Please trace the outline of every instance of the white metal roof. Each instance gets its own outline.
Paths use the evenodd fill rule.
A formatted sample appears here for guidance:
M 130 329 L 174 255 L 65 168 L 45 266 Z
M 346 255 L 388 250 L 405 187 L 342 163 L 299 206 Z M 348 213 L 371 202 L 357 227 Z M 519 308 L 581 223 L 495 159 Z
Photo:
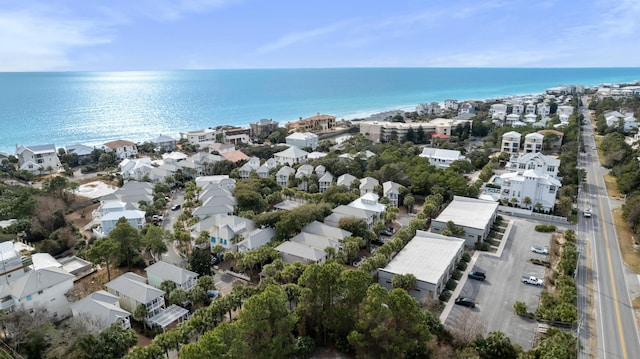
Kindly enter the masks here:
M 445 223 L 452 220 L 456 225 L 471 228 L 484 229 L 491 220 L 499 204 L 496 202 L 458 196 L 454 196 L 453 200 L 442 212 L 436 219 L 436 221 Z
M 411 240 L 406 245 L 383 270 L 389 272 L 396 274 L 413 274 L 418 280 L 430 283 L 436 284 L 464 245 L 464 240 L 459 238 L 449 237 L 434 233 L 418 230 L 415 237 Z

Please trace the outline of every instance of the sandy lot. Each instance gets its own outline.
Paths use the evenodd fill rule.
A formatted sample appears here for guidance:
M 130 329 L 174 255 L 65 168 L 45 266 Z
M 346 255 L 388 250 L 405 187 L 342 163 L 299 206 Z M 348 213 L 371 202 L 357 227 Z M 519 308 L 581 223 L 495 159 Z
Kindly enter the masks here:
M 107 184 L 101 181 L 95 181 L 80 185 L 76 193 L 77 195 L 93 199 L 98 198 L 105 195 L 110 194 L 116 191 L 117 187 Z

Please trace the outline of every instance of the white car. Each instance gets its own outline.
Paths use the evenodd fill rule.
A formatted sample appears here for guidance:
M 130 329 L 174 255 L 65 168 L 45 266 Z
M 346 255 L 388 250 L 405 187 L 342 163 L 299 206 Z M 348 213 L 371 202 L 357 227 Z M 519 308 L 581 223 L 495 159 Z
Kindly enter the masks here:
M 531 251 L 535 253 L 548 255 L 549 253 L 548 248 L 544 247 L 536 246 L 532 246 L 531 249 Z
M 592 212 L 591 208 L 588 208 L 583 211 L 583 213 L 584 217 L 588 218 L 592 217 Z
M 526 284 L 537 286 L 544 286 L 544 281 L 541 279 L 537 277 L 533 276 L 527 276 L 522 278 L 522 282 Z

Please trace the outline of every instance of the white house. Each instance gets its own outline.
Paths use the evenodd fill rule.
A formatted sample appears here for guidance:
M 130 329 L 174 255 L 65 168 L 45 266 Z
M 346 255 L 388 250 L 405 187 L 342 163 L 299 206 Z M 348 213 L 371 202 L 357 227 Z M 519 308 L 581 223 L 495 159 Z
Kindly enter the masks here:
M 30 313 L 33 313 L 40 308 L 46 309 L 47 315 L 55 320 L 61 320 L 71 315 L 70 304 L 65 294 L 73 288 L 73 281 L 75 276 L 58 267 L 51 266 L 48 267 L 25 271 L 18 270 L 12 273 L 15 278 L 0 285 L 0 297 L 2 300 L 0 303 L 0 310 L 14 311 L 13 310 L 23 309 Z
M 216 142 L 216 135 L 218 135 L 217 131 L 213 129 L 204 129 L 198 130 L 190 131 L 186 133 L 180 133 L 181 138 L 187 140 L 190 144 L 195 145 L 199 145 L 200 147 L 204 147 L 212 143 Z M 221 132 L 219 136 L 224 136 Z
M 145 319 L 151 318 L 165 308 L 165 292 L 154 287 L 146 283 L 146 278 L 132 272 L 127 272 L 107 283 L 105 285 L 109 293 L 118 297 L 119 301 L 120 307 L 134 314 L 136 308 L 140 305 L 144 305 L 148 313 Z
M 275 229 L 268 227 L 264 228 L 258 228 L 251 231 L 247 233 L 243 240 L 237 243 L 237 252 L 245 252 L 257 249 L 267 244 L 274 238 L 276 234 Z
M 220 216 L 212 217 L 215 223 L 210 227 L 208 229 L 210 236 L 210 243 L 211 251 L 217 245 L 221 245 L 227 251 L 235 252 L 237 243 L 233 243 L 234 237 L 239 239 L 236 241 L 239 242 L 244 238 L 244 235 L 249 233 L 255 229 L 255 223 L 251 220 L 246 218 L 233 215 L 229 215 L 227 216 Z
M 198 277 L 198 273 L 185 269 L 163 261 L 159 261 L 145 268 L 147 275 L 149 285 L 150 285 L 158 289 L 164 280 L 174 283 L 177 289 L 181 289 L 187 291 L 196 286 Z
M 372 177 L 366 177 L 362 179 L 361 178 L 359 188 L 361 196 L 362 195 L 368 193 L 374 193 L 376 189 L 377 186 L 379 186 L 379 181 L 376 179 Z
M 389 181 L 383 182 L 383 197 L 388 198 L 390 206 L 395 207 L 399 207 L 399 201 L 400 189 L 401 185 L 395 182 Z
M 16 154 L 18 161 L 19 169 L 34 173 L 51 170 L 53 172 L 58 172 L 62 167 L 54 144 L 48 144 L 44 145 L 30 146 L 16 145 Z
M 535 208 L 539 208 L 546 212 L 552 211 L 554 207 L 557 193 L 562 184 L 559 180 L 554 177 L 547 174 L 539 174 L 532 170 L 527 170 L 522 173 L 514 172 L 505 173 L 500 176 L 502 181 L 501 186 L 501 199 L 505 200 L 510 203 L 529 209 Z
M 550 115 L 550 104 L 545 102 L 541 102 L 536 105 L 536 114 L 542 117 L 542 118 L 546 117 Z
M 447 224 L 450 220 L 457 226 L 461 227 L 464 231 L 464 238 L 466 245 L 472 246 L 488 237 L 491 227 L 497 216 L 498 203 L 494 201 L 490 201 L 466 197 L 454 196 L 453 200 L 441 213 L 437 218 L 432 220 L 431 225 L 431 231 L 435 233 L 440 233 L 447 228 Z
M 493 104 L 490 106 L 489 113 L 489 117 L 490 115 L 492 119 L 497 119 L 504 120 L 507 114 L 507 104 L 498 103 L 497 104 Z
M 299 148 L 304 148 L 308 147 L 315 151 L 318 143 L 319 136 L 310 132 L 295 132 L 287 136 L 285 140 L 287 145 L 295 146 Z
M 352 233 L 337 227 L 334 227 L 324 223 L 318 221 L 314 221 L 303 227 L 302 232 L 314 234 L 322 236 L 327 237 L 335 241 L 342 242 L 347 237 L 352 235 Z
M 566 115 L 567 117 L 572 115 L 574 110 L 574 107 L 569 105 L 560 105 L 562 106 L 558 106 L 557 109 L 556 114 L 557 112 L 558 116 Z
M 295 146 L 292 146 L 287 149 L 283 151 L 274 154 L 274 158 L 277 163 L 281 165 L 289 165 L 291 166 L 300 163 L 305 163 L 307 159 L 309 153 Z
M 314 168 L 314 167 L 308 164 L 302 164 L 296 171 L 295 178 L 299 179 L 300 181 L 297 188 L 303 191 L 307 191 L 308 190 L 309 182 L 309 177 L 313 174 Z
M 422 153 L 418 156 L 428 158 L 430 164 L 435 166 L 439 168 L 447 168 L 455 161 L 459 160 L 463 160 L 466 158 L 460 154 L 462 153 L 457 150 L 452 150 L 424 147 Z
M 105 152 L 113 152 L 120 161 L 126 158 L 134 158 L 138 156 L 138 152 L 136 144 L 130 141 L 124 140 L 114 140 L 116 141 L 111 141 L 104 144 Z
M 98 234 L 104 236 L 108 235 L 116 226 L 119 219 L 124 217 L 130 225 L 139 231 L 141 230 L 145 223 L 145 212 L 138 210 L 123 210 L 121 211 L 113 211 L 103 215 L 100 220 L 102 232 Z
M 356 177 L 348 173 L 347 173 L 338 177 L 337 181 L 337 185 L 340 186 L 344 186 L 350 189 L 352 188 L 352 186 L 353 182 L 358 179 Z
M 173 151 L 177 149 L 177 140 L 169 136 L 164 135 L 160 135 L 148 141 L 153 144 L 155 149 L 156 148 L 160 148 L 168 152 Z
M 295 173 L 294 169 L 288 166 L 284 166 L 278 170 L 276 174 L 276 182 L 282 187 L 287 187 L 289 180 L 290 175 Z
M 517 154 L 520 148 L 521 134 L 515 131 L 511 131 L 504 134 L 502 138 L 501 152 L 507 152 L 511 154 Z
M 119 323 L 123 329 L 131 329 L 131 324 L 130 319 L 131 313 L 121 308 L 118 297 L 103 290 L 99 290 L 90 294 L 82 299 L 71 304 L 71 310 L 74 318 L 84 322 L 93 330 L 97 332 L 102 331 L 114 323 Z
M 195 179 L 196 183 L 196 187 L 202 188 L 204 190 L 214 187 L 224 188 L 231 191 L 235 188 L 236 183 L 234 179 L 230 179 L 228 175 L 214 175 L 212 176 L 202 176 Z
M 542 134 L 534 132 L 529 134 L 525 135 L 524 146 L 524 154 L 530 153 L 534 153 L 541 152 L 543 147 L 543 140 L 544 136 Z
M 549 175 L 553 177 L 557 177 L 560 164 L 560 160 L 554 157 L 545 155 L 541 153 L 528 153 L 518 157 L 512 158 L 512 162 L 510 165 L 510 170 L 523 174 L 527 170 L 533 170 L 540 175 L 545 174 Z
M 327 172 L 318 179 L 318 184 L 319 192 L 321 193 L 326 191 L 332 184 L 334 179 L 333 175 L 329 172 Z
M 456 269 L 456 265 L 460 260 L 464 251 L 464 239 L 449 237 L 434 233 L 418 230 L 416 234 L 396 256 L 383 268 L 378 268 L 378 283 L 391 291 L 393 276 L 398 275 L 413 274 L 416 279 L 415 288 L 407 292 L 412 296 L 421 301 L 428 299 L 436 299 L 444 289 L 447 282 Z

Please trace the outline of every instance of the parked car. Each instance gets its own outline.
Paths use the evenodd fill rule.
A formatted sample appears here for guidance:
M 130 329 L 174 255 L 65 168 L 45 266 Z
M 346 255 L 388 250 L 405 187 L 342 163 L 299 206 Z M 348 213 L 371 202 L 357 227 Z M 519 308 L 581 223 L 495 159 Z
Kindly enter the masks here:
M 532 252 L 540 254 L 548 255 L 549 253 L 548 248 L 544 247 L 536 246 L 532 246 L 531 249 Z
M 152 216 L 152 220 L 155 222 L 163 221 L 163 215 L 159 215 L 157 214 Z
M 591 208 L 588 208 L 583 211 L 583 216 L 587 218 L 593 217 L 592 216 L 592 212 Z
M 541 279 L 537 277 L 533 276 L 525 276 L 523 277 L 522 278 L 522 282 L 526 284 L 538 286 L 542 286 L 544 285 L 544 281 Z
M 476 280 L 483 281 L 486 279 L 486 275 L 484 272 L 476 271 L 472 271 L 468 273 L 468 277 Z
M 179 210 L 181 207 L 181 205 L 180 204 L 177 204 L 173 205 L 170 209 L 173 211 Z
M 379 245 L 380 246 L 385 244 L 386 242 L 387 241 L 383 238 L 378 237 L 378 238 L 375 239 L 371 241 L 371 244 L 375 245 Z
M 220 292 L 217 290 L 207 290 L 207 297 L 212 301 L 216 299 L 220 296 Z
M 454 302 L 455 304 L 465 306 L 471 308 L 475 308 L 475 304 L 476 304 L 474 299 L 466 297 L 458 297 Z
M 221 256 L 212 255 L 211 258 L 211 265 L 216 265 L 222 262 L 223 261 L 223 257 Z
M 388 236 L 392 236 L 393 234 L 394 233 L 388 230 L 383 230 L 379 232 L 379 235 Z

